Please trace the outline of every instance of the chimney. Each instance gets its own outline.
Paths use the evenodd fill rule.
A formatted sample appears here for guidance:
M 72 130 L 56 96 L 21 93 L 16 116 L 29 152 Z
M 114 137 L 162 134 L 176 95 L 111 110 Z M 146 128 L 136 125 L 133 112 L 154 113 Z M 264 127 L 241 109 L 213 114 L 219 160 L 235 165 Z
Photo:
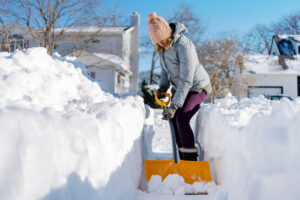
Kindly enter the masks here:
M 139 41 L 140 33 L 139 35 L 140 29 L 140 15 L 136 12 L 135 12 L 130 15 L 130 26 L 134 28 L 131 33 L 131 46 L 130 51 L 131 49 L 130 62 L 130 69 L 133 74 L 130 78 L 130 86 L 132 90 L 132 92 L 137 92 L 138 90 L 138 85 L 139 79 L 138 81 L 139 75 Z
M 130 17 L 130 26 L 135 26 L 139 27 L 140 25 L 140 15 L 136 12 L 135 12 L 131 14 Z

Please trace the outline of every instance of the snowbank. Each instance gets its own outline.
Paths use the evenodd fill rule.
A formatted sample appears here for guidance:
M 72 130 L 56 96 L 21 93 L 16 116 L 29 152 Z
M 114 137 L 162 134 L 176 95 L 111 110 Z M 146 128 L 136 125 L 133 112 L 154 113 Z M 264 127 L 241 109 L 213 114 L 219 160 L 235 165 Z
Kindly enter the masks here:
M 145 117 L 145 111 L 142 98 L 130 96 L 125 98 L 115 98 L 111 94 L 103 92 L 97 83 L 90 80 L 85 76 L 84 66 L 72 58 L 63 58 L 58 55 L 49 56 L 44 48 L 32 48 L 24 51 L 18 51 L 12 54 L 0 53 L 0 125 L 1 129 L 0 152 L 0 199 L 21 199 L 25 200 L 42 199 L 123 199 L 138 187 L 141 170 L 141 158 L 140 139 Z
M 253 99 L 244 98 L 239 101 L 230 95 L 223 99 L 219 100 L 214 104 L 207 104 L 202 107 L 198 121 L 200 128 L 198 140 L 206 152 L 206 159 L 209 160 L 215 174 L 213 174 L 216 181 L 228 190 L 229 200 L 248 199 L 279 199 L 300 199 L 300 193 L 298 186 L 300 179 L 300 148 L 299 144 L 300 138 L 299 132 L 300 128 L 300 98 L 293 102 L 286 99 L 279 101 L 270 101 L 261 96 Z

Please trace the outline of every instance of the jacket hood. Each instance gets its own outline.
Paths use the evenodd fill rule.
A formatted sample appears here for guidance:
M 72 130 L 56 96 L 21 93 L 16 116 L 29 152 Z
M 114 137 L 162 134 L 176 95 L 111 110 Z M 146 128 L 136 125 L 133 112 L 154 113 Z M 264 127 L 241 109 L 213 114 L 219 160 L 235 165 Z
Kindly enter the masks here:
M 189 32 L 188 31 L 188 30 L 183 24 L 179 23 L 170 23 L 169 25 L 173 31 L 173 42 L 176 42 L 177 41 L 181 34 Z

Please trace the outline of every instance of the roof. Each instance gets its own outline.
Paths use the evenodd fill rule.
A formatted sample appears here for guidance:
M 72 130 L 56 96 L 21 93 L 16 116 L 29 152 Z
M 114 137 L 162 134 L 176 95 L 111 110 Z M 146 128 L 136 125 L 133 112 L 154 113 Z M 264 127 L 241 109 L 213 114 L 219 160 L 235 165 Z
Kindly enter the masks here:
M 102 34 L 121 34 L 126 31 L 133 29 L 133 27 L 103 27 L 93 26 L 89 26 L 87 27 L 78 27 L 60 28 L 55 28 L 54 31 L 55 33 L 59 33 L 62 31 L 64 31 L 64 33 L 94 33 L 98 32 Z M 37 31 L 41 31 L 41 29 L 39 28 L 34 29 Z
M 290 36 L 288 35 L 274 35 L 273 38 L 275 41 L 279 50 L 280 54 L 280 55 L 291 56 L 295 55 L 296 53 L 294 47 L 292 43 L 292 40 L 296 41 Z M 298 38 L 296 37 L 295 37 L 296 39 Z
M 263 55 L 259 54 L 260 55 L 253 55 L 249 54 L 245 56 L 244 68 L 245 66 L 244 73 L 261 74 L 295 74 L 299 75 L 300 73 L 300 55 L 296 55 L 294 56 L 294 60 L 290 59 L 286 59 L 285 62 L 287 66 L 286 69 L 279 63 L 280 57 L 280 56 L 267 55 Z
M 93 53 L 93 55 L 94 55 L 101 60 L 108 62 L 117 66 L 121 69 L 125 70 L 129 70 L 129 66 L 125 63 L 125 61 L 118 56 L 116 55 L 111 54 L 97 53 Z
M 125 62 L 122 58 L 116 55 L 103 53 L 92 53 L 84 51 L 78 58 L 78 59 L 86 65 L 89 66 L 94 66 L 92 65 L 99 66 L 110 65 L 117 69 L 117 70 L 122 72 L 128 75 L 132 75 L 132 73 L 130 70 L 130 68 Z

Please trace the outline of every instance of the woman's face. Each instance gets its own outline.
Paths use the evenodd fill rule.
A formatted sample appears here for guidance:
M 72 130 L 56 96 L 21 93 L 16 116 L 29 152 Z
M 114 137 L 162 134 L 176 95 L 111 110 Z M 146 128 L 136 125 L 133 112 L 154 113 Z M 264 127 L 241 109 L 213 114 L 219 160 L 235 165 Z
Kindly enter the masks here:
M 162 40 L 157 43 L 157 44 L 163 48 L 164 48 L 168 45 L 167 44 L 168 39 L 164 39 L 166 40 Z

